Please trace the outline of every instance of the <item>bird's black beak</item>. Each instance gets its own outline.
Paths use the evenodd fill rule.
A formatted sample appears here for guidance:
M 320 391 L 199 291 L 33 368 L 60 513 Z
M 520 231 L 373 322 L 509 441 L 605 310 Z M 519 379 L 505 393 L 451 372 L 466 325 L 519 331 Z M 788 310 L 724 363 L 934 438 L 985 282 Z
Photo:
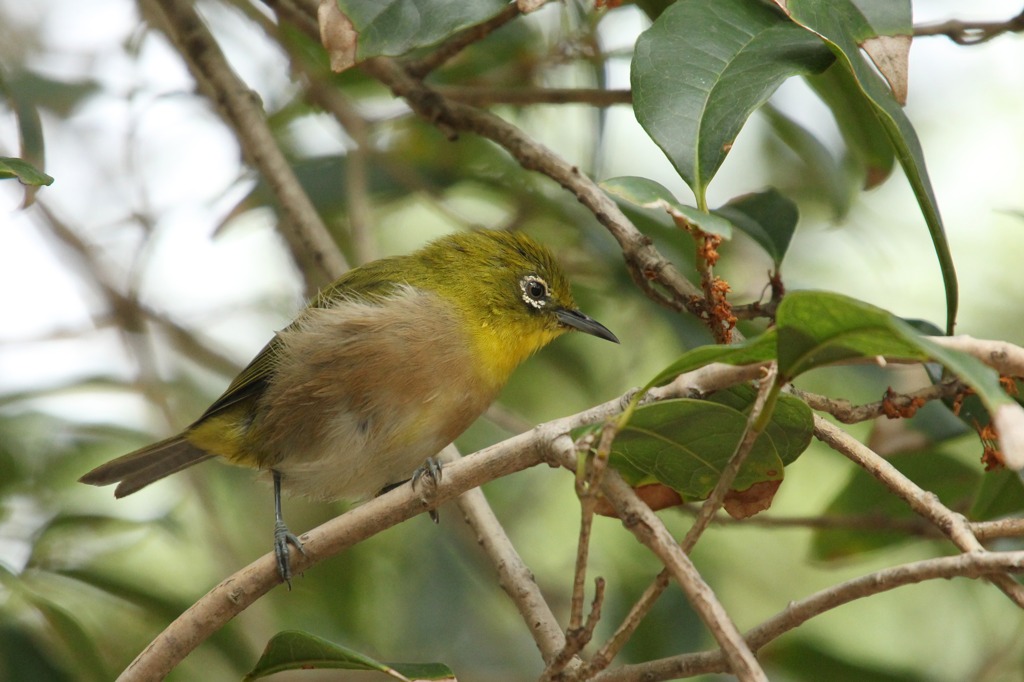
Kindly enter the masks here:
M 561 324 L 586 333 L 615 343 L 619 343 L 618 338 L 612 332 L 599 322 L 577 310 L 567 309 L 560 309 L 555 312 L 556 316 Z

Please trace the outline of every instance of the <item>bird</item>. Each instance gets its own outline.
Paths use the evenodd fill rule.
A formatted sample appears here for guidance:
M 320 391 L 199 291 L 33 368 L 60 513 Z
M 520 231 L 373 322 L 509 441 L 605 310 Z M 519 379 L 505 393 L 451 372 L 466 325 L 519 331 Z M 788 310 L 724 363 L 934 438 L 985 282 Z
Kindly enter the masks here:
M 387 257 L 350 270 L 318 293 L 287 327 L 278 332 L 202 414 L 181 433 L 99 465 L 78 480 L 98 487 L 118 483 L 113 494 L 119 499 L 167 476 L 213 458 L 265 472 L 272 477 L 275 515 L 274 549 L 279 576 L 291 588 L 291 545 L 304 554 L 301 540 L 288 529 L 282 514 L 282 491 L 325 501 L 341 499 L 358 503 L 422 475 L 441 477 L 441 466 L 434 457 L 474 422 L 491 404 L 519 364 L 565 332 L 578 331 L 619 344 L 616 334 L 576 308 L 568 279 L 550 251 L 523 232 L 480 230 L 446 235 L 409 254 Z

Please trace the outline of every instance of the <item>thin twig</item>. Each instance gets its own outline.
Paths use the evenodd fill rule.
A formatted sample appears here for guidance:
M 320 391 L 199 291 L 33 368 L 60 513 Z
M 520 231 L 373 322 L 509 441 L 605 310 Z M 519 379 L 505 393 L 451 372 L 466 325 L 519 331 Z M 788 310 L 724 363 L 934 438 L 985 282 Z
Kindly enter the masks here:
M 970 21 L 952 20 L 931 24 L 914 26 L 914 37 L 939 36 L 945 36 L 954 42 L 961 45 L 975 45 L 983 43 L 1005 33 L 1024 31 L 1024 10 L 1021 13 L 1005 21 Z
M 279 229 L 289 246 L 293 257 L 306 279 L 308 294 L 347 270 L 347 265 L 275 140 L 257 96 L 234 72 L 190 0 L 145 0 L 164 20 L 162 27 L 185 58 L 201 89 L 215 105 L 234 132 L 246 156 L 261 174 L 273 193 L 281 210 L 282 220 Z
M 965 387 L 958 379 L 937 384 L 930 385 L 909 393 L 893 394 L 880 401 L 854 406 L 850 401 L 843 399 L 835 399 L 808 392 L 795 387 L 788 388 L 792 394 L 807 403 L 812 409 L 828 413 L 842 423 L 853 424 L 876 418 L 885 414 L 886 404 L 902 409 L 910 407 L 918 403 L 951 398 L 964 391 Z
M 757 439 L 768 425 L 779 390 L 776 381 L 778 374 L 778 365 L 773 362 L 767 368 L 762 376 L 757 396 L 748 415 L 743 434 L 714 488 L 703 504 L 695 520 L 680 544 L 683 552 L 690 553 L 716 513 L 721 507 L 744 463 L 752 450 Z
M 972 531 L 980 541 L 988 541 L 1001 538 L 1024 537 L 1024 519 L 1020 518 L 1008 518 L 993 521 L 977 522 L 972 522 L 970 525 Z
M 850 530 L 886 532 L 895 532 L 932 539 L 945 537 L 933 524 L 920 517 L 905 519 L 894 518 L 878 514 L 830 516 L 792 517 L 760 515 L 745 519 L 735 519 L 719 513 L 711 520 L 715 525 L 745 527 L 756 526 L 768 529 L 791 529 Z M 992 521 L 977 521 L 969 523 L 972 533 L 982 542 L 1004 538 L 1024 537 L 1024 518 L 1009 518 Z M 685 504 L 674 508 L 680 512 L 696 516 L 700 508 L 692 504 Z
M 546 668 L 540 679 L 551 680 L 561 674 L 564 667 L 590 642 L 596 622 L 590 622 L 595 615 L 600 613 L 600 603 L 603 598 L 604 582 L 602 578 L 596 579 L 602 590 L 601 595 L 595 595 L 592 609 L 585 627 L 583 621 L 586 575 L 594 516 L 599 500 L 600 485 L 609 460 L 612 443 L 618 431 L 615 420 L 607 420 L 601 432 L 599 442 L 591 457 L 592 437 L 587 437 L 575 445 L 578 465 L 576 471 L 575 491 L 580 502 L 580 530 L 578 536 L 577 551 L 570 603 L 570 615 L 566 631 L 566 644 L 564 649 Z

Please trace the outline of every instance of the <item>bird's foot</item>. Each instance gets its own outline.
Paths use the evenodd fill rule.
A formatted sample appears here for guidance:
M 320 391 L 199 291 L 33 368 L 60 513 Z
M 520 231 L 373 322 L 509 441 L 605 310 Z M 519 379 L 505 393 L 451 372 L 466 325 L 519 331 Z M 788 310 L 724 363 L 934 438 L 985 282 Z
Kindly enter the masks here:
M 290 591 L 292 575 L 290 557 L 289 542 L 305 557 L 306 553 L 301 540 L 287 528 L 283 521 L 279 520 L 275 523 L 274 536 L 274 548 L 278 571 L 282 581 L 286 583 Z
M 437 490 L 437 486 L 442 478 L 443 472 L 441 460 L 430 456 L 413 474 L 411 480 L 412 487 L 419 492 L 421 501 L 428 506 L 432 504 Z M 439 521 L 439 516 L 436 508 L 431 508 L 427 512 L 436 525 Z

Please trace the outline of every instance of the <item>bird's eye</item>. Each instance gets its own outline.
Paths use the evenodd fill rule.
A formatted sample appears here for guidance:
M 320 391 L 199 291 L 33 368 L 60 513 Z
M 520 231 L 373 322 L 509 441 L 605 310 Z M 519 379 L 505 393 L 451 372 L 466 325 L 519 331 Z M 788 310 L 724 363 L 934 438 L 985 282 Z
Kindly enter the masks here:
M 534 275 L 526 275 L 520 282 L 523 300 L 529 305 L 534 308 L 539 309 L 543 308 L 547 301 L 548 289 L 546 282 L 542 279 Z

